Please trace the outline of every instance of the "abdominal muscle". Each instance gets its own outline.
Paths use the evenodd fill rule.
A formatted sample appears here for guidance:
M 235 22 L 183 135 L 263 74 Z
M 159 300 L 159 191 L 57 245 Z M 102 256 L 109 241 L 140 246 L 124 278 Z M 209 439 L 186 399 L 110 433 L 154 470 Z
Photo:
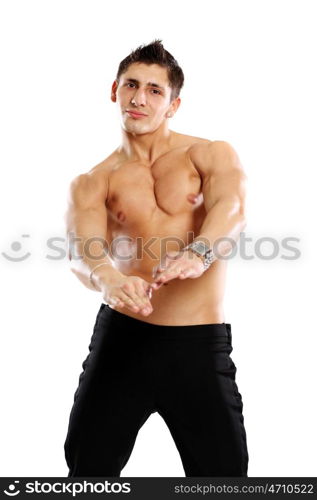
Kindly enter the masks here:
M 109 306 L 113 309 L 136 319 L 159 325 L 188 325 L 221 323 L 225 322 L 223 307 L 223 302 L 227 264 L 226 260 L 216 260 L 200 277 L 183 279 L 175 278 L 164 284 L 158 290 L 152 290 L 151 303 L 154 311 L 147 316 L 132 311 L 126 307 Z M 138 276 L 149 283 L 153 283 L 152 269 L 160 263 L 160 258 L 154 259 L 147 253 L 142 259 L 118 260 L 114 259 L 115 267 L 126 276 Z M 187 244 L 185 237 L 186 233 L 182 231 L 177 233 L 176 229 L 168 231 L 166 225 L 160 225 L 160 229 L 156 232 L 151 227 L 151 234 L 158 234 L 163 232 L 165 238 L 170 234 Z M 161 246 L 160 239 L 156 237 L 156 241 L 150 247 L 151 252 L 157 256 L 163 256 L 165 252 L 160 253 Z M 133 232 L 126 231 L 115 231 L 116 236 L 128 236 L 130 241 L 134 241 Z M 165 251 L 169 252 L 175 250 L 179 252 L 180 248 L 178 244 L 171 242 Z M 144 237 L 140 241 L 146 242 L 150 240 L 150 236 Z M 137 248 L 132 242 L 131 248 Z M 124 248 L 127 253 L 130 249 Z

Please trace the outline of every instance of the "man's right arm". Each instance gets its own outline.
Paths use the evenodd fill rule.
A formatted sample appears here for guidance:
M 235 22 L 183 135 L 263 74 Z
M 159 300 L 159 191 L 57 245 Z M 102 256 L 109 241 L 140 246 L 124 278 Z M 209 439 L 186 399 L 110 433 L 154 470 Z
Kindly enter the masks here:
M 89 289 L 102 291 L 100 285 L 100 278 L 102 277 L 103 281 L 124 275 L 113 267 L 110 259 L 106 255 L 105 249 L 107 246 L 107 215 L 106 202 L 108 191 L 108 173 L 99 171 L 91 172 L 77 176 L 71 183 L 69 189 L 67 210 L 65 214 L 65 219 L 68 244 L 68 256 L 71 263 L 70 269 L 80 280 Z M 91 272 L 97 265 L 102 263 L 109 264 L 98 267 L 93 274 L 93 281 L 97 287 L 94 287 L 89 278 Z
M 87 288 L 100 291 L 107 302 L 115 302 L 118 307 L 126 307 L 134 312 L 140 312 L 145 315 L 150 314 L 153 309 L 150 301 L 152 292 L 151 284 L 137 276 L 126 276 L 114 268 L 110 259 L 107 255 L 107 214 L 106 203 L 108 192 L 108 176 L 106 172 L 98 170 L 77 176 L 70 184 L 68 200 L 68 206 L 65 217 L 68 245 L 68 256 L 71 262 L 71 270 Z M 94 285 L 90 282 L 90 273 L 94 270 L 92 277 Z M 95 269 L 100 263 L 107 264 Z

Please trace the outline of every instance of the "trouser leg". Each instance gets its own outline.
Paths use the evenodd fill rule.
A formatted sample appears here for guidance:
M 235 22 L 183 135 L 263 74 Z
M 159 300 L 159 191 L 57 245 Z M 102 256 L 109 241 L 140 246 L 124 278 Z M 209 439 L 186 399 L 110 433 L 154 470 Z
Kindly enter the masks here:
M 90 353 L 83 364 L 83 371 L 79 378 L 79 384 L 74 397 L 74 402 L 69 419 L 68 431 L 64 446 L 66 462 L 69 468 L 68 477 L 88 476 L 92 477 L 103 476 L 120 476 L 121 471 L 129 459 L 139 430 L 153 411 L 151 396 L 151 390 L 144 369 L 144 353 L 141 346 L 133 340 L 133 331 L 123 339 L 120 330 L 120 324 L 97 320 L 89 347 Z
M 168 360 L 165 360 L 165 376 L 162 380 L 160 403 L 158 411 L 167 424 L 180 454 L 186 476 L 192 477 L 197 476 L 247 476 L 248 456 L 246 433 L 244 425 L 243 406 L 242 398 L 235 380 L 236 367 L 230 355 L 232 349 L 230 336 L 228 341 L 211 342 L 211 340 L 170 343 L 168 351 L 165 345 L 165 352 L 169 352 Z

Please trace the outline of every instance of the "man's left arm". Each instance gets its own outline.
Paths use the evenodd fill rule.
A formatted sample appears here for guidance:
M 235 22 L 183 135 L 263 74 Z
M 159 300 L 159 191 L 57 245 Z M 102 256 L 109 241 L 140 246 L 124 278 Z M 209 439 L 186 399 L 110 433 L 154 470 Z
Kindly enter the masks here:
M 214 260 L 228 254 L 239 238 L 240 234 L 246 226 L 245 208 L 246 188 L 247 177 L 237 154 L 233 147 L 226 141 L 214 141 L 209 143 L 197 144 L 190 149 L 190 158 L 200 174 L 202 181 L 202 190 L 206 212 L 206 216 L 198 234 L 193 241 L 202 241 L 214 252 Z M 198 277 L 205 271 L 200 257 L 188 250 L 182 253 L 172 252 L 177 255 L 168 256 L 164 259 L 165 263 L 158 266 L 153 274 L 154 282 L 153 288 L 157 288 L 172 279 L 177 278 Z
M 224 141 L 215 141 L 192 149 L 191 159 L 202 177 L 202 189 L 205 208 L 207 213 L 199 233 L 193 241 L 203 241 L 213 250 L 216 258 L 227 255 L 231 250 L 233 245 L 238 241 L 240 234 L 246 226 L 245 208 L 246 188 L 246 182 L 247 178 L 237 153 L 229 143 Z

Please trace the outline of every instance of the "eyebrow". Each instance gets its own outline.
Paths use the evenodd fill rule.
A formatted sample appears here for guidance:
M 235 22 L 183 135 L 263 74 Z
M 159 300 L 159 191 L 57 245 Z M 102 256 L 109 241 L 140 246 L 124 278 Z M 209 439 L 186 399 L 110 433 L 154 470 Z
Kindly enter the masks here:
M 147 85 L 150 86 L 158 88 L 162 90 L 165 90 L 165 88 L 157 83 L 153 82 L 147 82 Z M 125 81 L 138 84 L 141 83 L 136 79 L 130 78 L 126 78 Z

